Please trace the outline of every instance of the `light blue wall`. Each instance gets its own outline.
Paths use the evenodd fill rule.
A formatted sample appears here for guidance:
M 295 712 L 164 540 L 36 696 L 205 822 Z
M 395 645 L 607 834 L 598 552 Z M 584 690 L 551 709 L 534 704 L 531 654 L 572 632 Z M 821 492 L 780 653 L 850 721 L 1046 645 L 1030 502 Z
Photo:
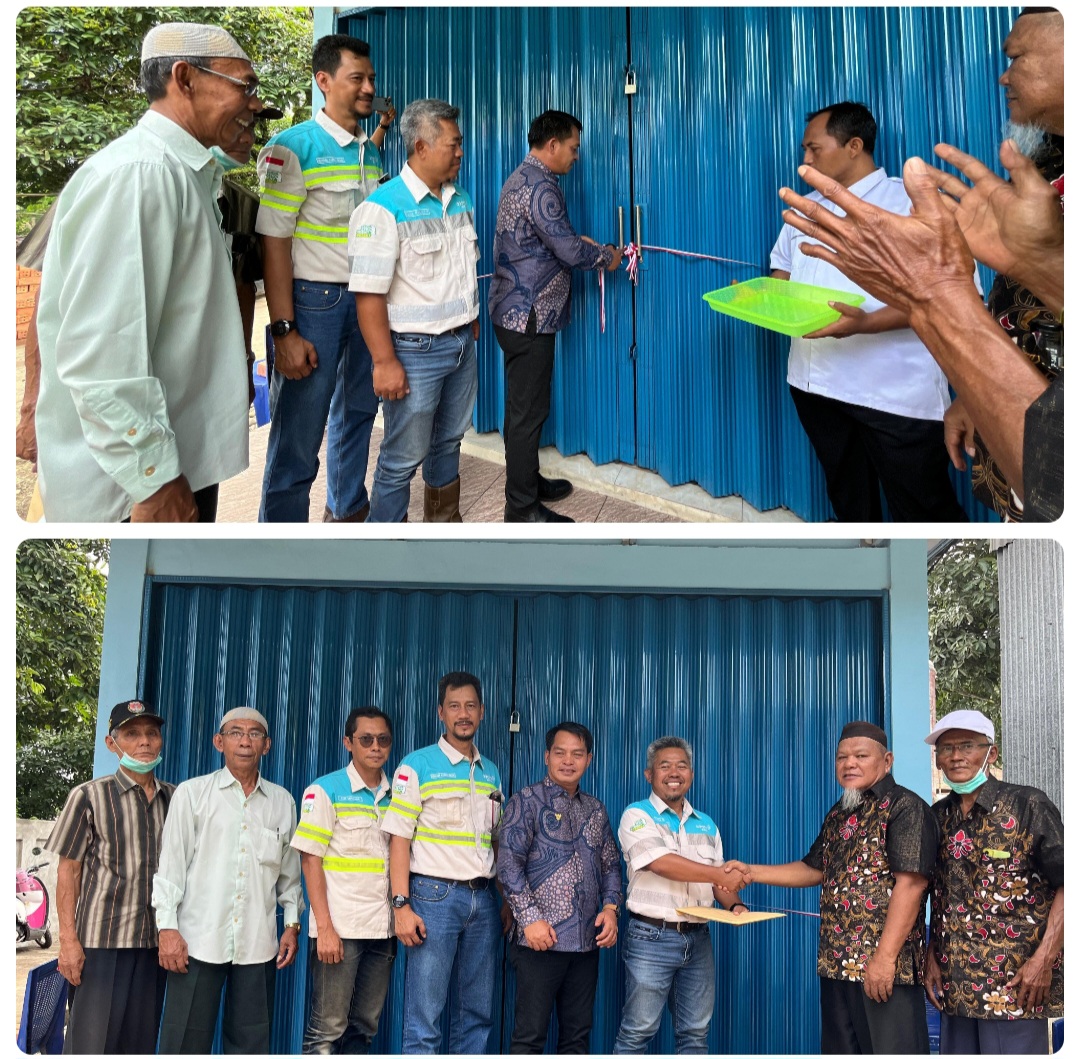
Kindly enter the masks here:
M 885 592 L 888 597 L 887 662 L 891 689 L 890 715 L 893 744 L 902 748 L 894 768 L 899 781 L 928 798 L 930 791 L 928 760 L 920 751 L 928 716 L 928 629 L 924 540 L 892 541 L 878 547 L 860 547 L 857 541 L 622 541 L 601 539 L 575 542 L 295 540 L 122 540 L 112 542 L 99 709 L 102 725 L 111 705 L 136 692 L 145 574 L 198 580 L 317 583 L 530 591 L 548 589 L 655 592 L 722 591 L 776 595 L 817 592 L 835 595 Z M 112 770 L 112 759 L 101 746 L 94 764 L 97 775 Z
M 332 7 L 314 7 L 313 12 L 313 42 L 326 35 L 336 32 L 336 9 Z M 323 95 L 312 79 L 312 114 L 322 107 L 324 100 Z

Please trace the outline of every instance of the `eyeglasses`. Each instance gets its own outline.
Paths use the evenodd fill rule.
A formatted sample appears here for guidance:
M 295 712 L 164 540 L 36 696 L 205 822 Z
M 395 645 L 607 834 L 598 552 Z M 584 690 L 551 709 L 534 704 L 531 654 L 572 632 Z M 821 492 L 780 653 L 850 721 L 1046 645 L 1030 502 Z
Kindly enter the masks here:
M 260 742 L 267 738 L 267 733 L 260 731 L 249 731 L 237 729 L 231 729 L 221 733 L 223 738 L 234 741 L 238 741 L 246 737 L 253 743 Z
M 215 75 L 228 81 L 244 90 L 245 98 L 250 99 L 257 95 L 261 86 L 259 79 L 246 80 L 240 79 L 213 69 L 191 63 L 193 67 L 203 72 Z
M 994 745 L 989 743 L 981 743 L 966 742 L 958 744 L 937 744 L 935 748 L 935 752 L 938 757 L 951 757 L 955 751 L 965 756 L 972 754 L 974 751 L 986 748 Z
M 379 747 L 386 748 L 390 747 L 392 743 L 392 736 L 389 734 L 382 734 L 375 736 L 370 734 L 354 735 L 353 740 L 359 743 L 361 746 L 366 748 L 371 747 L 374 742 L 378 743 Z
M 463 711 L 473 714 L 478 713 L 481 707 L 480 704 L 471 702 L 462 704 L 463 703 L 453 703 L 443 704 L 442 709 L 448 713 L 459 713 Z

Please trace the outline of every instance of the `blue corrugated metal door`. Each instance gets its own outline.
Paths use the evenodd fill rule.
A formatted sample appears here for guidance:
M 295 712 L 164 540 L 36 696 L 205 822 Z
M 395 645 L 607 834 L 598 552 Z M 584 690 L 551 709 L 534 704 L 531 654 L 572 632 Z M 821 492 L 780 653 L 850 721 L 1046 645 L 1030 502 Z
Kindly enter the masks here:
M 633 104 L 635 208 L 641 206 L 643 243 L 749 261 L 754 267 L 695 261 L 655 252 L 645 254 L 637 295 L 638 461 L 673 483 L 696 481 L 714 495 L 739 494 L 760 510 L 784 506 L 807 519 L 824 520 L 832 514 L 816 459 L 794 411 L 786 383 L 787 338 L 710 311 L 701 295 L 733 281 L 769 273 L 768 253 L 782 225 L 779 186 L 797 186 L 805 114 L 842 98 L 866 102 L 879 121 L 877 161 L 894 175 L 911 154 L 932 159 L 935 142 L 952 142 L 986 161 L 996 159 L 1004 94 L 994 83 L 1003 66 L 999 48 L 1013 16 L 1008 8 L 910 8 L 662 7 L 631 8 L 631 44 L 639 85 Z M 991 521 L 990 512 L 971 498 L 969 475 L 954 476 L 961 501 L 972 519 Z
M 494 220 L 501 183 L 525 155 L 527 122 L 546 107 L 571 110 L 584 120 L 582 161 L 563 181 L 574 225 L 601 241 L 616 241 L 618 208 L 629 223 L 640 206 L 644 243 L 748 261 L 752 268 L 646 253 L 636 294 L 622 275 L 607 278 L 607 333 L 599 333 L 600 306 L 595 276 L 574 275 L 575 321 L 559 340 L 551 415 L 542 438 L 567 455 L 584 452 L 597 464 L 617 460 L 656 470 L 672 485 L 694 480 L 715 496 L 740 495 L 762 511 L 782 506 L 811 521 L 831 517 L 818 464 L 799 424 L 786 389 L 785 339 L 711 312 L 700 299 L 704 292 L 768 270 L 768 252 L 781 226 L 777 187 L 794 182 L 805 112 L 837 98 L 861 98 L 877 113 L 881 127 L 880 161 L 894 174 L 911 153 L 931 157 L 933 143 L 944 138 L 987 160 L 994 159 L 1004 107 L 996 79 L 1001 70 L 1000 45 L 1015 8 L 440 8 L 420 7 L 344 15 L 340 27 L 371 41 L 381 84 L 401 105 L 427 95 L 441 96 L 461 107 L 466 154 L 461 178 L 476 200 L 482 274 L 490 273 Z M 501 429 L 503 396 L 501 355 L 483 312 L 479 396 L 473 423 L 479 432 Z M 993 520 L 988 510 L 972 501 L 967 476 L 954 476 L 964 507 L 975 520 Z M 637 95 L 623 95 L 624 69 L 629 59 L 637 71 Z M 394 134 L 387 153 L 392 171 L 405 159 Z
M 251 702 L 268 715 L 274 741 L 265 774 L 299 797 L 307 782 L 344 764 L 340 740 L 343 718 L 353 705 L 372 702 L 389 712 L 395 724 L 394 760 L 437 737 L 434 682 L 440 672 L 463 667 L 481 676 L 488 710 L 478 744 L 501 768 L 507 793 L 543 775 L 543 733 L 558 720 L 573 718 L 588 724 L 598 739 L 587 787 L 607 804 L 615 827 L 624 805 L 648 794 L 642 773 L 646 743 L 659 734 L 678 733 L 694 743 L 696 776 L 690 799 L 717 819 L 728 854 L 752 861 L 788 861 L 805 853 L 835 792 L 830 753 L 841 724 L 857 716 L 882 722 L 886 715 L 882 599 L 766 598 L 401 592 L 351 588 L 283 588 L 150 581 L 144 631 L 141 694 L 158 705 L 168 721 L 162 775 L 175 781 L 221 767 L 210 739 L 225 708 Z M 814 952 L 817 923 L 804 915 L 749 928 L 714 930 L 719 996 L 709 1044 L 712 1052 L 815 1052 L 818 1047 Z M 303 961 L 278 977 L 274 1040 L 278 1051 L 298 1052 L 308 1008 L 308 975 Z M 603 954 L 591 1050 L 610 1052 L 622 1003 L 622 971 L 618 951 Z M 400 1053 L 404 958 L 397 965 L 374 1052 Z M 817 892 L 755 890 L 753 902 L 813 911 Z M 516 988 L 508 969 L 494 1039 L 508 1047 Z M 672 1051 L 673 1039 L 666 1019 L 654 1050 Z M 509 733 L 510 710 L 520 712 L 521 733 Z

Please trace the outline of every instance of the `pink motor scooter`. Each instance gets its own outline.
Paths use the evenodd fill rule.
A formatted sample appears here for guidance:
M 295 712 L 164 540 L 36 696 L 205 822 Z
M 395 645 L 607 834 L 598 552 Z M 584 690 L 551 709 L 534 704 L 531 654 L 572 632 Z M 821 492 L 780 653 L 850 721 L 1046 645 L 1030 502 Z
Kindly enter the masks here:
M 37 875 L 40 869 L 47 867 L 46 861 L 16 871 L 16 943 L 35 941 L 43 950 L 52 946 L 52 935 L 48 925 L 51 903 L 47 889 Z M 31 852 L 36 856 L 43 851 L 36 846 Z

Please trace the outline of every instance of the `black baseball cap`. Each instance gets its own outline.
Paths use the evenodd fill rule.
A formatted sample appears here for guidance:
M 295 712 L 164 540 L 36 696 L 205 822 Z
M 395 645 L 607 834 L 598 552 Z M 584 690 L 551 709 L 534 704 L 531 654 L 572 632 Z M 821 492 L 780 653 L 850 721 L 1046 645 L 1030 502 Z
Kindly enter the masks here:
M 136 699 L 123 701 L 115 705 L 110 713 L 109 726 L 109 731 L 113 731 L 121 727 L 127 722 L 138 719 L 149 719 L 163 725 L 165 720 L 145 703 Z

